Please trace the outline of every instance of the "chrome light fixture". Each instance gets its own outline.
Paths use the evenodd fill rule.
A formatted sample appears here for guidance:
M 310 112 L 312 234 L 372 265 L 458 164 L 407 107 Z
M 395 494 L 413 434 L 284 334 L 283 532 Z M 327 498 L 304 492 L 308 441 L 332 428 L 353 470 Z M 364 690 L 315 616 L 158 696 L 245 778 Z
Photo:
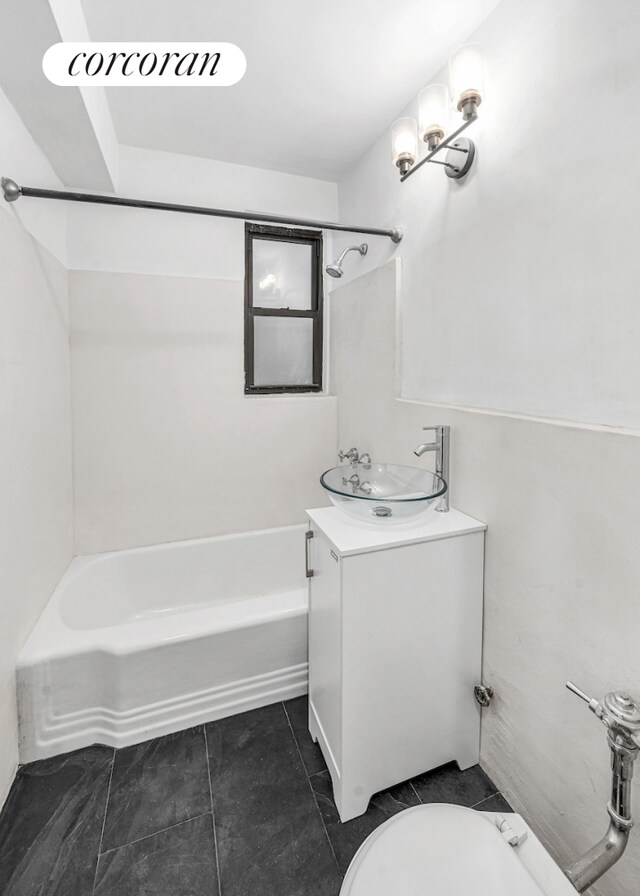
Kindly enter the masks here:
M 450 101 L 448 88 L 442 84 L 433 84 L 424 88 L 418 96 L 419 120 L 419 132 L 430 151 L 435 149 L 448 130 L 449 124 L 449 109 Z
M 392 149 L 392 154 L 394 162 L 399 169 L 402 175 L 406 174 L 415 162 L 418 154 L 418 135 L 417 124 L 415 120 L 411 118 L 402 118 L 394 122 L 391 129 Z
M 405 180 L 426 163 L 441 164 L 450 178 L 459 179 L 465 176 L 473 164 L 475 149 L 474 142 L 459 135 L 478 118 L 477 110 L 484 96 L 482 49 L 478 44 L 467 44 L 453 54 L 449 63 L 451 93 L 445 84 L 433 84 L 426 87 L 418 95 L 419 118 L 418 123 L 412 118 L 401 118 L 392 124 L 391 133 L 393 162 L 399 169 L 401 181 Z M 463 124 L 448 135 L 451 100 L 457 111 L 462 113 Z M 417 162 L 418 152 L 418 135 L 427 146 L 427 155 Z M 434 158 L 446 148 L 447 152 L 444 161 Z

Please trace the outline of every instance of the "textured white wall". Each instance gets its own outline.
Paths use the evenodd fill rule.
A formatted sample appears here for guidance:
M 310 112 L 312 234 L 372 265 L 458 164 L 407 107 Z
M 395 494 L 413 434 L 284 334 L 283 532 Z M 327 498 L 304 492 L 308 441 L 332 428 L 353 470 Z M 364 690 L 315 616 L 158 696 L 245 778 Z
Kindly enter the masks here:
M 73 539 L 71 453 L 71 434 L 67 274 L 64 268 L 10 216 L 0 211 L 0 274 L 2 281 L 0 312 L 0 531 L 0 564 L 2 585 L 0 595 L 0 807 L 9 788 L 18 760 L 15 665 L 18 653 L 72 555 Z
M 484 677 L 497 691 L 491 708 L 483 713 L 481 763 L 528 820 L 563 868 L 601 838 L 607 824 L 605 806 L 609 796 L 609 753 L 604 729 L 582 702 L 563 688 L 569 676 L 597 697 L 616 687 L 640 694 L 640 655 L 637 644 L 640 621 L 637 494 L 640 490 L 640 438 L 635 434 L 494 413 L 451 408 L 395 398 L 398 271 L 394 260 L 331 293 L 331 389 L 338 397 L 338 436 L 340 444 L 369 451 L 375 459 L 432 468 L 433 455 L 417 460 L 412 450 L 426 438 L 421 427 L 446 423 L 452 427 L 451 504 L 487 522 L 485 581 Z M 629 849 L 618 865 L 591 892 L 606 896 L 636 896 L 640 864 L 640 840 L 632 832 Z M 633 797 L 636 808 L 640 805 L 640 780 L 636 778 Z
M 624 134 L 625 147 L 640 139 L 640 122 L 634 114 L 634 95 L 640 75 L 640 5 L 634 0 L 616 2 L 504 0 L 472 37 L 484 44 L 487 66 L 486 101 L 480 107 L 480 120 L 468 132 L 478 144 L 477 164 L 463 183 L 452 182 L 435 166 L 429 166 L 401 185 L 391 162 L 388 133 L 384 133 L 340 184 L 341 218 L 360 221 L 377 220 L 404 226 L 407 235 L 399 246 L 373 244 L 364 263 L 345 266 L 349 278 L 386 260 L 394 250 L 404 261 L 403 321 L 405 329 L 402 390 L 405 397 L 615 426 L 640 428 L 640 304 L 638 300 L 640 225 L 637 199 L 640 180 L 640 161 L 632 151 L 622 159 L 618 137 L 615 151 L 604 144 L 611 135 Z
M 244 222 L 162 212 L 78 205 L 70 207 L 68 236 L 71 291 L 76 550 L 83 553 L 302 522 L 304 507 L 325 503 L 317 475 L 334 462 L 336 450 L 336 399 L 324 396 L 244 396 Z M 337 187 L 328 182 L 167 153 L 121 147 L 119 163 L 119 191 L 121 195 L 331 220 L 337 219 Z M 331 253 L 331 239 L 325 239 L 325 252 Z
M 225 279 L 244 279 L 244 221 L 175 213 L 80 204 L 69 205 L 68 245 L 70 269 L 158 274 Z M 243 211 L 247 210 L 325 220 L 338 220 L 337 184 L 277 172 L 192 157 L 120 146 L 118 191 L 121 196 Z
M 640 327 L 638 293 L 640 218 L 637 213 L 638 159 L 617 168 L 592 125 L 635 138 L 640 126 L 633 118 L 632 91 L 640 73 L 640 8 L 629 0 L 614 4 L 504 0 L 473 37 L 485 45 L 488 68 L 487 97 L 473 135 L 478 141 L 478 165 L 464 184 L 450 183 L 438 169 L 422 171 L 401 187 L 389 161 L 388 137 L 385 133 L 340 185 L 341 216 L 357 220 L 375 217 L 406 227 L 406 237 L 395 252 L 402 260 L 401 319 L 402 371 L 397 388 L 408 401 L 394 400 L 393 276 L 384 269 L 338 289 L 331 296 L 333 390 L 339 397 L 339 439 L 387 460 L 419 465 L 411 450 L 423 439 L 422 426 L 443 423 L 452 425 L 452 498 L 455 505 L 487 522 L 484 667 L 498 695 L 483 719 L 482 764 L 531 822 L 562 866 L 578 857 L 605 833 L 610 761 L 604 730 L 585 707 L 563 689 L 570 676 L 597 697 L 618 686 L 640 695 L 640 663 L 637 639 L 640 622 L 637 495 L 640 488 Z M 635 896 L 640 868 L 640 841 L 632 835 L 626 856 L 592 891 L 603 896 Z M 364 259 L 372 270 L 394 253 L 389 245 Z
M 303 522 L 304 508 L 326 503 L 317 479 L 320 472 L 334 464 L 336 452 L 336 399 L 327 395 L 244 396 L 242 282 L 144 275 L 71 272 L 71 295 L 76 551 L 86 553 Z
M 62 185 L 45 156 L 35 143 L 17 112 L 4 93 L 0 88 L 0 176 L 12 178 L 18 183 L 52 189 L 61 189 Z M 66 263 L 66 205 L 62 203 L 23 198 L 9 204 L 0 196 L 0 214 L 8 215 L 18 222 L 62 263 Z
M 0 672 L 0 807 L 10 786 L 18 760 L 15 667 L 16 656 L 71 557 L 73 540 L 71 457 L 71 435 L 67 273 L 58 260 L 66 256 L 64 207 L 25 200 L 10 205 L 0 199 L 0 478 Z M 4 94 L 0 90 L 0 174 L 54 188 L 61 185 Z
M 324 396 L 244 396 L 244 222 L 196 216 L 80 205 L 69 208 L 69 265 L 73 269 L 71 291 L 76 550 L 83 553 L 301 522 L 305 507 L 325 503 L 317 476 L 334 462 L 336 450 L 336 399 Z M 123 147 L 119 156 L 121 195 L 243 210 L 248 209 L 329 220 L 337 218 L 337 185 L 307 178 L 171 154 Z

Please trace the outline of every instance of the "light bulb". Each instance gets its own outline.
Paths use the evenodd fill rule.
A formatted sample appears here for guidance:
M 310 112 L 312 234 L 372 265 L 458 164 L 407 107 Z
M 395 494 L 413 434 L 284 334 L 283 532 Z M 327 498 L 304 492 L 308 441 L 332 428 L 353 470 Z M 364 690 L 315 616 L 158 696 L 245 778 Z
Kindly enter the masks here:
M 400 170 L 401 175 L 405 174 L 414 163 L 417 156 L 418 139 L 417 130 L 417 124 L 415 120 L 411 118 L 403 118 L 395 121 L 391 127 L 392 156 L 394 163 Z
M 484 93 L 482 49 L 479 44 L 467 44 L 454 53 L 450 60 L 450 78 L 453 100 L 465 120 L 474 117 L 477 110 L 477 106 L 481 103 Z
M 427 143 L 430 150 L 435 149 L 439 142 L 444 136 L 448 128 L 449 110 L 449 90 L 444 84 L 433 84 L 424 88 L 418 96 L 419 114 L 419 133 L 423 140 Z

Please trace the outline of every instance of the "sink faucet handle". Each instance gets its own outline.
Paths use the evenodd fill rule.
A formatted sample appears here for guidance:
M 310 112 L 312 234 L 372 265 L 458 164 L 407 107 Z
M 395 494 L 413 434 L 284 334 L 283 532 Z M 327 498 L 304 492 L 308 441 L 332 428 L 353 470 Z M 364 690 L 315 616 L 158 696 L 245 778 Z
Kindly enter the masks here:
M 339 450 L 338 457 L 340 462 L 347 460 L 352 464 L 357 464 L 359 461 L 359 453 L 357 447 L 353 447 L 346 452 Z

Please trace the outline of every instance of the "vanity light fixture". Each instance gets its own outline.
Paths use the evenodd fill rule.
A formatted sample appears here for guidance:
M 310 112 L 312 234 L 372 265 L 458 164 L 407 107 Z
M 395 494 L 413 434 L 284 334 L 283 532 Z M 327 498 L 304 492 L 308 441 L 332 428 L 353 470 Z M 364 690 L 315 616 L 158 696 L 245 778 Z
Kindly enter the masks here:
M 465 176 L 471 167 L 475 154 L 475 144 L 470 140 L 459 135 L 478 118 L 477 110 L 484 95 L 482 51 L 478 44 L 467 44 L 453 54 L 449 63 L 451 93 L 445 84 L 433 84 L 425 87 L 418 96 L 419 117 L 417 122 L 411 118 L 403 118 L 395 121 L 391 129 L 393 163 L 399 168 L 401 182 L 405 180 L 428 162 L 445 166 L 445 172 L 450 178 L 459 179 Z M 462 115 L 463 123 L 448 136 L 451 102 Z M 417 162 L 419 138 L 427 145 L 427 155 Z M 443 161 L 434 157 L 446 148 L 447 152 Z

